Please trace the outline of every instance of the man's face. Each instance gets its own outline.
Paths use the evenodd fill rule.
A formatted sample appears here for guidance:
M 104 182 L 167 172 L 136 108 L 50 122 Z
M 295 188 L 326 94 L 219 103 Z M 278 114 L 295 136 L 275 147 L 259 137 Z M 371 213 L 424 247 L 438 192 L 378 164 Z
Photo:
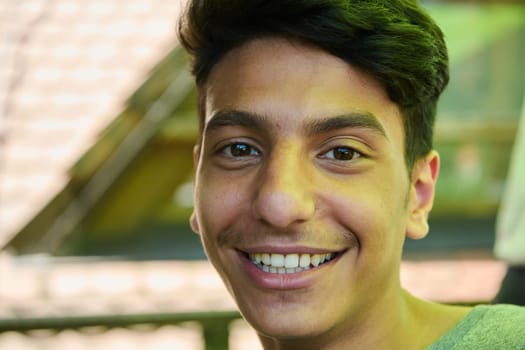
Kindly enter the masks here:
M 324 51 L 298 43 L 275 38 L 254 40 L 231 51 L 213 68 L 204 88 L 206 96 L 205 126 L 200 147 L 196 149 L 195 213 L 192 219 L 193 229 L 201 235 L 207 255 L 234 297 L 244 317 L 262 334 L 273 337 L 303 337 L 342 332 L 349 327 L 363 326 L 374 317 L 388 318 L 388 306 L 399 301 L 399 265 L 404 236 L 414 225 L 412 215 L 418 198 L 416 186 L 411 184 L 404 160 L 404 134 L 399 109 L 389 99 L 381 85 L 368 75 Z

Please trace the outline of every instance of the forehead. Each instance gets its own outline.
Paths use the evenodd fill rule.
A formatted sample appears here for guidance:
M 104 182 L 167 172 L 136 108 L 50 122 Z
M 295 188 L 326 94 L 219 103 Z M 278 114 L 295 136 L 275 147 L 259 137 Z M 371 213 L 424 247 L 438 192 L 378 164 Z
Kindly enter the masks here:
M 339 58 L 315 47 L 281 38 L 265 38 L 251 41 L 230 51 L 214 66 L 203 88 L 205 95 L 205 124 L 218 112 L 225 110 L 240 110 L 274 119 L 279 126 L 293 125 L 309 119 L 321 118 L 352 113 L 364 113 L 376 116 L 381 124 L 395 124 L 396 128 L 402 127 L 399 109 L 389 98 L 384 88 L 376 79 Z

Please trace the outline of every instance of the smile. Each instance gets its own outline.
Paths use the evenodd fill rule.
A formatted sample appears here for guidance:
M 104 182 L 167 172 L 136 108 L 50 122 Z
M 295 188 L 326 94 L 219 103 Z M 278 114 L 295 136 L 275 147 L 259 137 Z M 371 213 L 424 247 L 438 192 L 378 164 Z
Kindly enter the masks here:
M 279 274 L 287 274 L 296 273 L 318 267 L 330 261 L 336 257 L 337 253 L 317 254 L 308 254 L 304 253 L 288 254 L 256 253 L 254 254 L 248 254 L 248 257 L 256 267 L 265 272 Z

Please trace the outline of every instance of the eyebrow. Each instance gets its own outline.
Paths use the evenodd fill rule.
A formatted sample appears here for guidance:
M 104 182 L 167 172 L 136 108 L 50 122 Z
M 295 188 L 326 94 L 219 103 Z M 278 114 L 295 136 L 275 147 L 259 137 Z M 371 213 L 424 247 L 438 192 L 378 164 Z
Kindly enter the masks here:
M 320 134 L 327 133 L 336 130 L 347 128 L 366 128 L 378 133 L 386 138 L 386 133 L 383 127 L 373 113 L 365 112 L 353 112 L 347 114 L 330 117 L 324 119 L 314 120 L 306 124 L 305 129 L 306 134 L 310 136 Z
M 259 130 L 266 129 L 270 127 L 269 123 L 266 117 L 257 114 L 234 110 L 222 110 L 224 111 L 219 111 L 213 114 L 211 118 L 205 127 L 205 133 L 209 133 L 220 128 L 230 126 L 237 126 L 249 129 Z
M 384 128 L 373 114 L 368 112 L 351 112 L 351 113 L 309 121 L 304 127 L 305 135 L 312 136 L 346 128 L 364 128 L 369 129 L 387 138 Z M 209 133 L 221 128 L 229 126 L 237 126 L 254 130 L 271 130 L 271 124 L 265 116 L 249 112 L 234 110 L 223 110 L 215 113 L 206 125 L 204 132 Z

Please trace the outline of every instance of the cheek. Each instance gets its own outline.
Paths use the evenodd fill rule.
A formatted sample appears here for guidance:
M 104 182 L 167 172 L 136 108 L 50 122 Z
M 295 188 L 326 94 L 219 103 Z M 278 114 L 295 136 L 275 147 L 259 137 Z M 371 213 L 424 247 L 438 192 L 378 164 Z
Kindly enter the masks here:
M 196 186 L 195 207 L 201 231 L 206 235 L 214 235 L 228 228 L 245 209 L 247 201 L 244 197 L 248 194 L 237 181 L 233 181 L 223 176 L 221 177 L 205 175 L 198 177 L 198 185 Z
M 384 293 L 385 286 L 392 286 L 397 284 L 399 279 L 399 262 L 402 251 L 404 236 L 403 221 L 400 214 L 399 203 L 395 203 L 400 199 L 395 194 L 383 191 L 376 187 L 375 189 L 361 190 L 353 195 L 352 199 L 340 198 L 332 203 L 338 208 L 332 211 L 338 225 L 342 225 L 344 230 L 355 236 L 359 245 L 354 256 L 354 262 L 355 266 L 353 280 L 360 280 L 359 289 L 367 300 L 372 301 L 380 296 L 370 291 L 377 291 L 380 295 Z M 370 194 L 373 190 L 374 195 Z
M 404 239 L 405 211 L 405 193 L 401 187 L 387 186 L 385 180 L 373 182 L 368 186 L 361 184 L 355 183 L 346 187 L 346 189 L 332 192 L 338 195 L 327 195 L 330 199 L 329 209 L 339 223 L 356 236 L 360 244 L 361 249 L 364 254 L 381 252 L 384 257 L 386 249 L 395 251 L 400 249 Z

